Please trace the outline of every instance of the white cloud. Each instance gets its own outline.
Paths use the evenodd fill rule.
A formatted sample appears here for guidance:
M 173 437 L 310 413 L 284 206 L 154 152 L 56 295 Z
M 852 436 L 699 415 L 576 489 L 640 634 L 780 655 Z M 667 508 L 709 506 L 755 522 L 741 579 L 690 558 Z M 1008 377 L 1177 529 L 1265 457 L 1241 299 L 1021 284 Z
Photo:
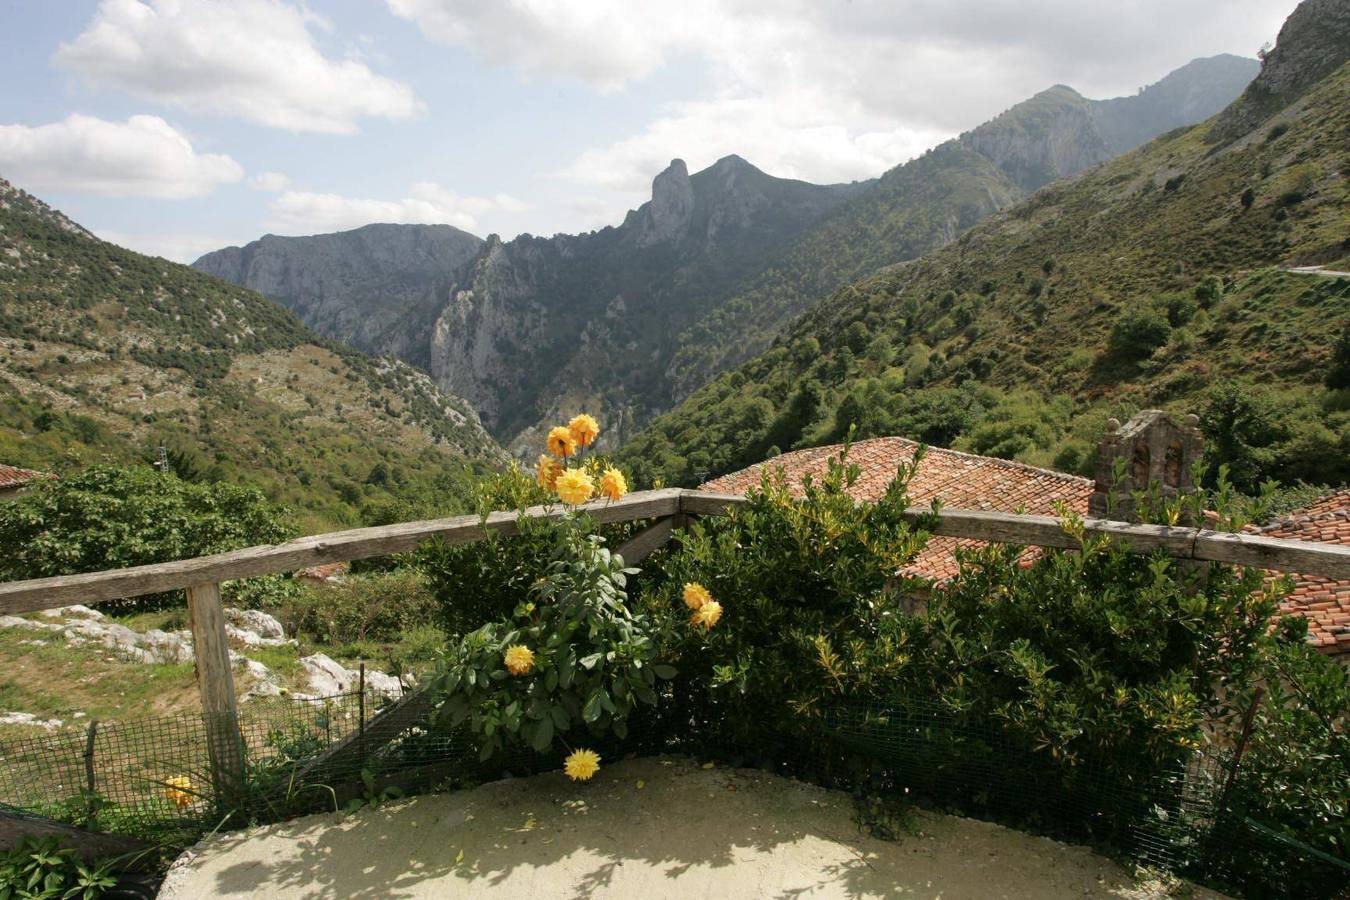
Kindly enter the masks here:
M 90 24 L 73 41 L 61 44 L 53 59 L 97 87 L 113 86 L 142 98 L 196 112 L 237 117 L 263 125 L 299 132 L 352 133 L 361 117 L 408 118 L 422 109 L 410 86 L 373 72 L 366 64 L 353 58 L 335 59 L 325 56 L 316 44 L 310 28 L 325 28 L 326 22 L 306 9 L 275 0 L 102 0 Z
M 286 189 L 290 183 L 290 178 L 283 173 L 270 171 L 266 171 L 249 178 L 249 187 L 255 190 L 273 193 L 278 193 Z
M 289 234 L 310 234 L 344 230 L 374 223 L 446 224 L 470 231 L 477 229 L 482 216 L 499 213 L 519 213 L 527 208 L 522 202 L 506 194 L 489 197 L 469 197 L 457 195 L 431 182 L 413 184 L 407 197 L 391 200 L 349 197 L 332 193 L 287 191 L 270 203 L 270 229 Z
M 114 122 L 74 113 L 61 122 L 32 127 L 20 124 L 0 125 L 0 172 L 28 189 L 93 194 L 118 197 L 144 197 L 176 199 L 204 196 L 223 183 L 237 182 L 243 178 L 243 169 L 227 155 L 198 153 L 186 136 L 158 116 L 134 115 L 125 122 Z
M 146 255 L 162 257 L 180 263 L 191 263 L 207 252 L 244 243 L 240 240 L 207 234 L 175 232 L 171 233 L 145 234 L 99 229 L 95 233 L 103 240 Z
M 569 180 L 627 193 L 641 203 L 653 178 L 676 154 L 685 160 L 693 172 L 728 154 L 736 153 L 774 176 L 824 182 L 839 182 L 871 178 L 901 161 L 912 157 L 950 135 L 936 130 L 908 128 L 881 121 L 867 122 L 867 116 L 844 117 L 823 108 L 827 105 L 804 94 L 785 104 L 762 98 L 734 98 L 673 104 L 642 131 L 609 145 L 587 150 L 560 174 Z
M 668 52 L 693 35 L 685 35 L 704 0 L 692 0 L 672 10 L 653 3 L 625 0 L 493 0 L 387 0 L 392 13 L 415 22 L 426 36 L 443 43 L 466 47 L 494 64 L 516 67 L 530 73 L 573 75 L 608 91 L 645 76 L 663 64 Z
M 696 96 L 661 107 L 638 132 L 583 152 L 563 173 L 578 184 L 622 190 L 635 198 L 672 156 L 683 156 L 694 170 L 726 153 L 737 152 L 773 174 L 823 181 L 872 176 L 1050 86 L 1066 82 L 1092 98 L 1128 93 L 1196 57 L 1231 51 L 1250 55 L 1272 37 L 1297 0 L 1230 0 L 1219 9 L 1204 0 L 1148 0 L 1109 7 L 1072 0 L 965 0 L 853 0 L 848 4 L 795 0 L 682 0 L 678 3 L 551 0 L 386 0 L 393 13 L 416 22 L 426 36 L 532 76 L 578 78 L 605 92 L 627 87 L 664 67 L 693 64 L 707 74 Z

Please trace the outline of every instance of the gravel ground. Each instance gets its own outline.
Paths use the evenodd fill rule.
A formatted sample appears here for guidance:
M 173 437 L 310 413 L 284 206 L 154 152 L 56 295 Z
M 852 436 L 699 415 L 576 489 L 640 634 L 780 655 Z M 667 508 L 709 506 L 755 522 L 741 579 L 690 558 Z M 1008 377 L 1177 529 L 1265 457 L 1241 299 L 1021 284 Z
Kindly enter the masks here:
M 169 900 L 226 897 L 308 898 L 625 898 L 781 898 L 888 897 L 995 900 L 1002 899 L 1220 897 L 1185 885 L 1177 895 L 1155 882 L 1141 882 L 1116 863 L 1088 850 L 957 816 L 918 814 L 911 830 L 895 842 L 877 840 L 860 831 L 849 796 L 758 771 L 702 767 L 684 758 L 651 758 L 606 765 L 590 784 L 574 784 L 558 773 L 492 783 L 476 788 L 368 809 L 339 821 L 330 814 L 204 840 L 178 860 L 159 897 Z

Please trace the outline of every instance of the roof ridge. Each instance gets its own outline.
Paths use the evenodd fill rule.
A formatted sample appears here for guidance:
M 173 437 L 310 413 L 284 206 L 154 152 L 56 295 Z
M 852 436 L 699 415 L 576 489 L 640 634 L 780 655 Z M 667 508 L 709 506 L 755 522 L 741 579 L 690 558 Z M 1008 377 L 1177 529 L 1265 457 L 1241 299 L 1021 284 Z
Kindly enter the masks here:
M 1015 470 L 1046 475 L 1071 482 L 1087 484 L 1095 482 L 1090 478 L 1032 465 L 1018 461 L 983 455 L 932 445 L 925 445 L 927 452 L 945 454 Z M 918 448 L 920 442 L 901 435 L 889 435 L 870 438 L 852 443 L 850 448 L 856 448 L 867 444 L 885 441 L 900 441 Z M 843 442 L 818 448 L 824 450 L 834 450 L 844 447 Z
M 1305 514 L 1291 514 L 1284 517 L 1275 519 L 1257 528 L 1258 533 L 1277 530 L 1294 525 L 1306 524 L 1331 519 L 1344 519 L 1350 522 L 1350 508 L 1343 508 Z

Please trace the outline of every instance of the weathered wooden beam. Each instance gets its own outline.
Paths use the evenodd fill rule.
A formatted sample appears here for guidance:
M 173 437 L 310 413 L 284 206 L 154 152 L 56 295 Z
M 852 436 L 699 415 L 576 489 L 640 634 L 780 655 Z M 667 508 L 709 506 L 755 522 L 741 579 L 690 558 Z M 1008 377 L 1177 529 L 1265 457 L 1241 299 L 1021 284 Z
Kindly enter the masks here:
M 749 501 L 745 496 L 737 494 L 709 492 L 697 490 L 684 490 L 680 499 L 680 512 L 689 515 L 723 515 L 734 508 L 747 505 Z
M 187 588 L 187 602 L 194 643 L 196 675 L 207 733 L 207 746 L 216 801 L 228 808 L 241 791 L 244 780 L 244 758 L 224 613 L 218 584 L 206 584 Z
M 203 557 L 101 572 L 0 583 L 0 614 L 13 614 L 79 604 L 91 605 L 111 600 L 229 580 L 292 571 L 319 564 L 355 560 L 408 551 L 434 537 L 453 543 L 467 543 L 482 539 L 488 530 L 507 535 L 518 532 L 519 511 L 491 513 L 485 521 L 474 515 L 396 524 L 309 536 L 277 545 L 264 545 Z M 669 489 L 634 493 L 618 501 L 603 501 L 586 505 L 587 512 L 598 524 L 671 516 L 679 511 L 680 490 Z M 560 505 L 526 509 L 524 516 L 534 519 L 558 519 L 565 511 Z
M 44 838 L 53 836 L 62 848 L 72 849 L 78 857 L 87 862 L 93 862 L 100 858 L 145 852 L 153 849 L 153 845 L 139 839 L 124 835 L 89 831 L 78 827 L 37 816 L 0 810 L 0 852 L 16 847 L 26 837 Z
M 458 544 L 480 540 L 489 532 L 516 534 L 520 512 L 496 512 L 486 518 L 466 516 L 397 524 L 310 536 L 278 545 L 267 545 L 199 558 L 110 571 L 0 584 L 0 614 L 13 614 L 82 603 L 87 604 L 240 578 L 291 571 L 316 564 L 355 560 L 407 551 L 434 537 Z M 1161 549 L 1178 558 L 1234 563 L 1339 579 L 1350 578 L 1350 548 L 1338 545 L 1213 532 L 1201 529 L 1135 524 L 1088 518 L 1084 523 L 1087 534 L 1106 535 L 1141 553 Z M 1062 527 L 1057 517 L 982 511 L 943 509 L 934 528 L 935 534 L 1013 544 L 1071 548 L 1078 544 Z M 684 515 L 722 515 L 749 502 L 741 495 L 669 489 L 634 493 L 619 501 L 588 504 L 587 511 L 600 524 Z M 525 518 L 549 520 L 559 518 L 565 510 L 556 505 L 525 510 Z M 907 515 L 913 520 L 929 515 L 927 508 L 913 508 Z
M 1317 542 L 1309 542 L 1279 539 L 1253 534 L 1220 532 L 1201 530 L 1196 537 L 1194 558 L 1198 559 L 1305 574 L 1318 575 L 1333 579 L 1350 579 L 1350 546 Z
M 614 551 L 623 558 L 626 564 L 633 565 L 641 561 L 669 541 L 676 526 L 676 516 L 671 516 L 659 520 L 634 536 Z
M 1086 535 L 1110 537 L 1134 551 L 1146 553 L 1161 549 L 1173 557 L 1260 567 L 1274 570 L 1341 579 L 1350 578 L 1350 547 L 1335 544 L 1278 539 L 1252 534 L 1219 532 L 1196 528 L 1128 523 L 1087 517 L 1083 523 Z M 933 528 L 933 534 L 1019 545 L 1072 549 L 1079 546 L 1078 541 L 1064 529 L 1059 517 L 972 510 L 942 509 Z M 687 514 L 718 515 L 747 504 L 745 496 L 688 490 L 681 499 L 681 510 Z M 913 522 L 932 514 L 927 507 L 912 507 L 905 515 Z
M 363 729 L 351 732 L 296 770 L 295 784 L 326 783 L 326 779 L 333 777 L 353 778 L 358 775 L 369 754 L 375 752 L 396 738 L 409 728 L 425 719 L 431 711 L 435 698 L 426 688 L 415 688 L 375 715 Z

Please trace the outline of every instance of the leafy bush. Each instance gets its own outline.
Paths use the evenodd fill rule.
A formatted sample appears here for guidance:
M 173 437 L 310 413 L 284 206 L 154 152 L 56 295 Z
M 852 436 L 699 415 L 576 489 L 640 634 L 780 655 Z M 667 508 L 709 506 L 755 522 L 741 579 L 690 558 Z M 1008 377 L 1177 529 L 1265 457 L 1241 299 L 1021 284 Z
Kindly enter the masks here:
M 116 879 L 112 874 L 113 858 L 88 865 L 78 859 L 74 850 L 61 848 L 54 837 L 39 839 L 27 836 L 13 849 L 0 855 L 0 900 L 76 898 L 80 900 L 94 900 L 116 885 Z
M 436 539 L 418 549 L 415 562 L 424 573 L 435 600 L 434 621 L 449 635 L 462 635 L 511 614 L 558 551 L 558 531 L 554 525 L 520 517 L 517 534 L 507 537 L 496 531 L 486 531 L 481 541 L 465 544 L 450 544 Z M 475 493 L 475 507 L 480 518 L 499 510 L 520 509 L 549 500 L 548 494 L 516 466 L 504 473 L 485 479 Z
M 875 503 L 856 502 L 847 492 L 858 476 L 858 468 L 836 458 L 821 481 L 805 483 L 803 497 L 794 499 L 781 477 L 768 477 L 748 496 L 749 504 L 726 517 L 696 522 L 681 535 L 679 551 L 671 553 L 642 597 L 645 610 L 665 610 L 685 582 L 703 583 L 726 609 L 723 623 L 709 633 L 675 630 L 669 654 L 680 670 L 672 699 L 674 722 L 695 722 L 724 750 L 770 757 L 789 748 L 780 741 L 809 735 L 829 702 L 853 679 L 886 679 L 890 666 L 869 670 L 856 665 L 864 647 L 874 644 L 882 620 L 899 612 L 898 597 L 890 588 L 894 574 L 921 549 L 926 535 L 905 522 L 906 485 L 914 466 L 902 466 L 882 497 Z
M 656 704 L 656 677 L 672 677 L 674 669 L 657 664 L 659 630 L 669 624 L 653 616 L 632 613 L 627 606 L 626 578 L 636 573 L 591 533 L 585 518 L 571 513 L 559 527 L 559 549 L 544 578 L 536 580 L 528 599 L 519 603 L 508 620 L 488 624 L 464 636 L 446 652 L 429 687 L 446 696 L 437 718 L 452 725 L 466 724 L 482 740 L 481 753 L 484 760 L 517 739 L 542 753 L 552 747 L 555 736 L 574 740 L 577 730 L 595 736 L 626 737 L 628 718 L 639 703 Z M 517 663 L 513 653 L 528 653 L 526 660 Z
M 1134 360 L 1143 359 L 1167 342 L 1171 328 L 1166 316 L 1151 304 L 1131 306 L 1117 321 L 1110 333 L 1107 346 L 1111 352 L 1125 359 Z
M 423 578 L 416 570 L 404 568 L 385 573 L 354 575 L 332 583 L 304 587 L 276 611 L 288 633 L 302 635 L 322 644 L 338 645 L 369 641 L 378 642 L 397 642 L 408 631 L 434 620 L 436 604 Z
M 181 559 L 285 540 L 293 534 L 287 511 L 272 504 L 257 490 L 225 484 L 196 484 L 144 467 L 95 466 L 57 481 L 47 481 L 10 503 L 0 505 L 0 580 L 18 580 L 118 568 Z M 159 594 L 106 604 L 124 610 L 154 609 L 179 601 L 174 594 Z M 236 583 L 231 590 L 249 593 L 249 583 Z
M 1350 792 L 1350 680 L 1345 669 L 1302 643 L 1305 620 L 1284 620 L 1297 625 L 1286 630 L 1288 640 L 1270 649 L 1260 683 L 1266 691 L 1254 717 L 1250 741 L 1229 796 L 1230 813 L 1341 859 L 1350 861 L 1350 820 L 1346 814 L 1346 799 Z M 1247 842 L 1230 848 L 1237 852 L 1223 853 L 1224 847 L 1214 849 L 1223 854 L 1220 868 L 1227 869 L 1233 883 L 1252 885 L 1322 881 L 1326 895 L 1344 884 L 1344 875 L 1330 866 L 1315 866 L 1325 877 L 1321 879 L 1301 865 L 1291 868 L 1290 861 L 1299 858 L 1286 852 L 1261 852 L 1260 846 Z M 1234 705 L 1245 706 L 1252 691 L 1246 690 Z M 1312 897 L 1319 889 L 1309 883 Z
M 1325 385 L 1329 388 L 1334 390 L 1350 388 L 1350 325 L 1347 325 L 1343 330 L 1333 350 L 1332 358 L 1325 377 Z

